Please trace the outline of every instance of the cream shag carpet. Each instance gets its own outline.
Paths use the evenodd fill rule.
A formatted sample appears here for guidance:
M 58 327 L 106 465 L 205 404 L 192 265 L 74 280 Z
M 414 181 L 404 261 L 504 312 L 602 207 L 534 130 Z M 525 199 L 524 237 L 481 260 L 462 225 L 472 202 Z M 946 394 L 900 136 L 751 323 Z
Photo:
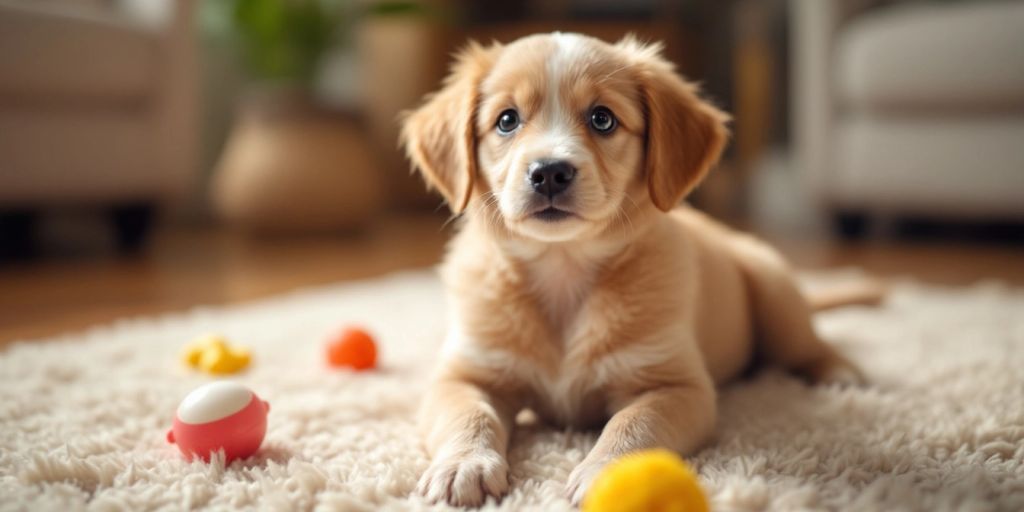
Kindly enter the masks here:
M 433 274 L 424 272 L 303 291 L 253 304 L 222 308 L 205 308 L 159 318 L 129 320 L 41 343 L 18 344 L 0 353 L 0 510 L 236 508 L 351 510 L 419 510 L 431 507 L 409 495 L 428 461 L 417 440 L 412 420 L 445 326 L 440 287 Z M 906 283 L 895 284 L 888 303 L 880 309 L 855 308 L 820 314 L 819 328 L 864 368 L 875 384 L 867 389 L 810 388 L 779 372 L 768 371 L 723 390 L 717 442 L 692 458 L 715 510 L 1024 510 L 1024 292 L 989 283 L 966 288 L 940 288 Z M 207 378 L 182 368 L 177 353 L 190 338 L 205 332 L 220 332 L 254 349 L 254 366 L 238 378 L 272 403 L 267 439 L 258 456 L 229 465 L 185 462 L 163 438 L 180 398 Z M 595 435 L 533 426 L 517 431 L 510 451 L 512 492 L 501 504 L 487 504 L 487 510 L 570 510 L 561 493 L 568 474 L 594 443 Z M 374 373 L 356 374 L 324 368 L 322 340 L 348 322 L 362 323 L 378 334 L 384 366 Z

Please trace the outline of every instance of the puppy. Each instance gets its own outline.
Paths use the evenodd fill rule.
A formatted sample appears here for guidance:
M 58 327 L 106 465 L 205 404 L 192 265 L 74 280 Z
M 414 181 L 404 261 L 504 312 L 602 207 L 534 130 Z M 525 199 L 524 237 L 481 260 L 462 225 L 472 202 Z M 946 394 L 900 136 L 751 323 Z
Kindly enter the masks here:
M 726 115 L 699 98 L 695 86 L 683 80 L 660 55 L 660 45 L 646 45 L 629 36 L 613 45 L 578 34 L 551 33 L 485 47 L 472 43 L 459 55 L 442 89 L 405 118 L 402 137 L 409 158 L 462 221 L 440 272 L 448 292 L 450 323 L 438 374 L 423 403 L 421 423 L 432 462 L 417 487 L 428 500 L 467 506 L 508 492 L 506 450 L 516 414 L 526 408 L 553 424 L 584 428 L 605 425 L 595 447 L 569 477 L 565 493 L 578 504 L 596 474 L 613 459 L 635 450 L 662 446 L 689 455 L 709 440 L 716 421 L 716 385 L 732 380 L 747 367 L 754 353 L 816 381 L 860 380 L 859 372 L 817 336 L 811 325 L 811 307 L 798 290 L 786 263 L 769 247 L 678 204 L 715 165 L 727 141 Z

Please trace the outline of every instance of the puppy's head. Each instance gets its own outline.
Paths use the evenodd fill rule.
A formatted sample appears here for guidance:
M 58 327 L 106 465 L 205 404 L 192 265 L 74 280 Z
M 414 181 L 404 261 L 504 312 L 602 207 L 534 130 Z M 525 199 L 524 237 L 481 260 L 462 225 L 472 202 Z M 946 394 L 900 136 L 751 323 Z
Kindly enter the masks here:
M 499 220 L 511 233 L 540 241 L 563 241 L 596 235 L 628 216 L 628 212 L 652 206 L 664 211 L 671 209 L 698 183 L 718 159 L 727 138 L 725 115 L 696 96 L 696 87 L 684 81 L 659 54 L 660 45 L 642 45 L 630 36 L 614 45 L 576 34 L 554 33 L 527 37 L 506 45 L 483 47 L 471 43 L 459 56 L 443 88 L 406 117 L 402 137 L 409 156 L 430 185 L 440 191 L 455 214 L 468 210 Z

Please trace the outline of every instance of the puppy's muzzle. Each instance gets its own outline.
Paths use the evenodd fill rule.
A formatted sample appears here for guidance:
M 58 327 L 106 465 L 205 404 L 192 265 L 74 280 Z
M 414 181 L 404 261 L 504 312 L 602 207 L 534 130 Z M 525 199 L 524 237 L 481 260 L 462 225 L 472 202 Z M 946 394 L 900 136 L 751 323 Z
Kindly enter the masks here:
M 576 168 L 566 160 L 542 159 L 533 162 L 528 166 L 527 178 L 534 191 L 547 197 L 552 198 L 568 189 L 576 175 Z

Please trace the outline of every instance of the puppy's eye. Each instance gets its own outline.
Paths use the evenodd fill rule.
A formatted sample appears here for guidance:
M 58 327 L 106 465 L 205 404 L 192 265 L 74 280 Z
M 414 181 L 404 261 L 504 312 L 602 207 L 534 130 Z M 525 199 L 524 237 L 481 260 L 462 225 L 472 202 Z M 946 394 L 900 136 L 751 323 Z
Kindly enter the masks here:
M 512 109 L 502 111 L 497 120 L 496 127 L 500 135 L 508 135 L 519 127 L 521 123 L 519 116 L 516 110 Z
M 614 130 L 617 125 L 617 121 L 613 113 L 607 107 L 599 106 L 591 111 L 590 122 L 590 126 L 596 131 L 603 134 L 607 134 Z

